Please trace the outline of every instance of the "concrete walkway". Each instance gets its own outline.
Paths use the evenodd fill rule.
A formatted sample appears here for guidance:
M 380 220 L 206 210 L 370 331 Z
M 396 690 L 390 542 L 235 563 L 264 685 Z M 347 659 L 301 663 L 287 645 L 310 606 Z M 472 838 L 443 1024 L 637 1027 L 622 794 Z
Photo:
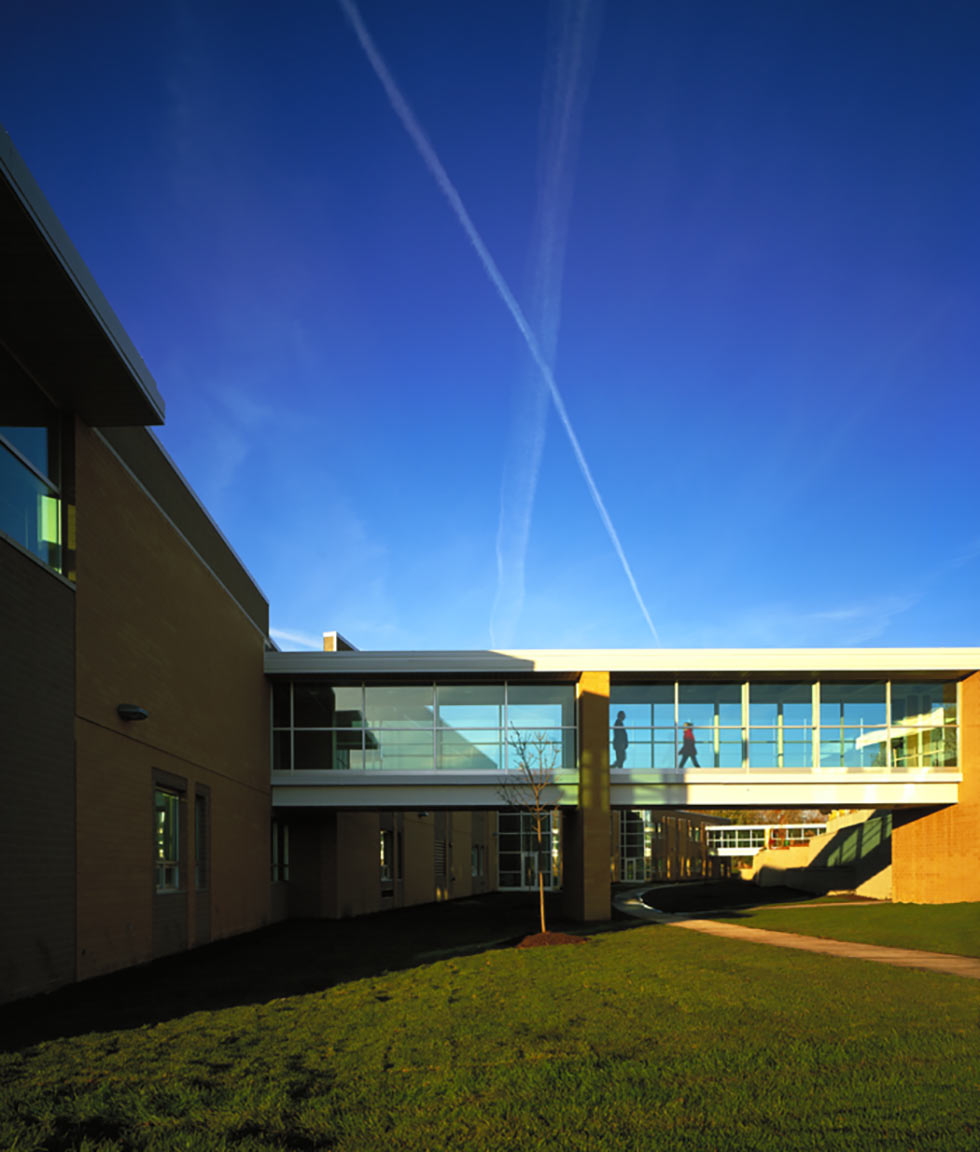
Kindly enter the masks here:
M 613 898 L 614 904 L 621 911 L 636 918 L 721 937 L 854 959 L 858 959 L 955 975 L 966 978 L 980 980 L 980 959 L 956 955 L 841 941 L 748 927 L 714 920 L 696 918 L 693 914 L 661 912 L 644 904 L 636 891 Z

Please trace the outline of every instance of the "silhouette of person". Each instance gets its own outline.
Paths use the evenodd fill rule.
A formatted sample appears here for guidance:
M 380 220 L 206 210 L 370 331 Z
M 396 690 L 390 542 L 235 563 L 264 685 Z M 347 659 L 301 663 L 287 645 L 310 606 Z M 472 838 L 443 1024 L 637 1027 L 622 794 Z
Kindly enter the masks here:
M 683 768 L 688 759 L 692 760 L 694 768 L 699 768 L 697 756 L 697 751 L 693 729 L 691 722 L 686 722 L 684 726 L 680 759 L 679 768 Z
M 624 725 L 625 711 L 619 711 L 613 727 L 613 745 L 615 756 L 614 768 L 620 768 L 624 767 L 629 742 L 627 733 Z

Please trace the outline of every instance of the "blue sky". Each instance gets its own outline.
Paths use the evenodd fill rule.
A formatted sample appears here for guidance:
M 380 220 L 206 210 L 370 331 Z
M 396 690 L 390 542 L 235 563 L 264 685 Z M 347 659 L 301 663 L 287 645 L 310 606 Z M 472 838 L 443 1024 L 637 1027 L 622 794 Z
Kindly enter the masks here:
M 168 407 L 161 439 L 270 600 L 273 634 L 283 648 L 317 646 L 323 630 L 338 629 L 361 648 L 980 644 L 980 475 L 977 471 L 980 268 L 980 8 L 972 3 L 609 0 L 605 5 L 517 0 L 361 0 L 357 7 L 325 4 L 13 2 L 0 46 L 0 117 L 156 379 Z M 425 160 L 375 67 L 386 67 L 431 153 Z M 354 27 L 359 17 L 378 54 L 373 65 Z M 545 377 L 549 370 L 568 419 L 562 421 Z

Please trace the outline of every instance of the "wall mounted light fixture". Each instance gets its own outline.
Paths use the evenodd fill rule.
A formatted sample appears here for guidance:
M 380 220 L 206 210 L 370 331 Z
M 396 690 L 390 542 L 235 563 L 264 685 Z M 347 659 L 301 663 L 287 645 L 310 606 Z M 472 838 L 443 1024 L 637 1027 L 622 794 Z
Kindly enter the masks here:
M 122 720 L 127 721 L 136 721 L 148 718 L 148 712 L 140 706 L 132 704 L 119 704 L 117 707 L 117 713 Z

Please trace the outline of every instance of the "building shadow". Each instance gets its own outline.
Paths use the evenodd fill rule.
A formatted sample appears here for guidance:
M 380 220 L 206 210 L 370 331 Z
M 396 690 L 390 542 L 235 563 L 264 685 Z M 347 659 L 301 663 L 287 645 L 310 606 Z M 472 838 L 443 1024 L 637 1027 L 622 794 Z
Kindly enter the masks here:
M 211 1011 L 311 993 L 353 980 L 406 969 L 447 958 L 512 947 L 539 930 L 536 892 L 501 893 L 380 913 L 347 920 L 293 920 L 11 1004 L 0 1007 L 0 1050 L 13 1051 L 55 1038 L 143 1027 L 199 1011 Z M 572 923 L 562 917 L 558 893 L 548 896 L 548 930 L 584 935 L 635 929 L 639 923 L 620 917 L 598 925 Z

